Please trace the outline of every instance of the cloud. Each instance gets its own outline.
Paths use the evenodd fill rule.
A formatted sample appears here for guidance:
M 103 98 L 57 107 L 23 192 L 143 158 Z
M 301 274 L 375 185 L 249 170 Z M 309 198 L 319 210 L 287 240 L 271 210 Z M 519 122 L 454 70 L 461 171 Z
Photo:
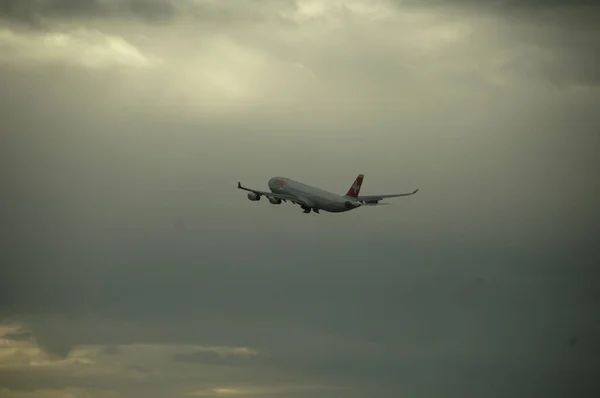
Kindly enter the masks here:
M 6 17 L 0 29 L 0 192 L 0 234 L 6 249 L 0 252 L 1 387 L 13 394 L 100 394 L 139 397 L 245 394 L 359 398 L 367 396 L 595 396 L 598 389 L 592 372 L 597 364 L 596 313 L 597 213 L 598 91 L 587 48 L 595 43 L 597 31 L 566 29 L 582 12 L 576 3 L 563 15 L 544 6 L 536 20 L 534 10 L 506 12 L 488 3 L 357 1 L 170 2 L 178 11 L 161 24 L 134 15 L 133 2 L 88 2 L 67 13 L 65 3 L 19 3 L 44 29 L 33 29 L 26 18 Z M 347 214 L 304 215 L 296 206 L 249 202 L 236 187 L 237 181 L 261 189 L 269 177 L 282 174 L 335 192 L 345 192 L 358 173 L 365 173 L 364 193 L 406 192 L 420 187 L 419 195 Z
M 3 398 L 88 398 L 92 393 L 94 397 L 107 398 L 113 398 L 118 397 L 118 393 L 113 391 L 93 390 L 91 391 L 83 389 L 72 389 L 42 389 L 31 391 L 11 391 L 7 389 L 0 390 L 0 397 Z
M 568 85 L 598 85 L 599 76 L 595 67 L 600 61 L 594 48 L 600 44 L 600 33 L 596 28 L 596 21 L 600 16 L 600 7 L 597 2 L 587 0 L 566 2 L 552 0 L 526 1 L 495 0 L 485 1 L 457 0 L 436 0 L 421 2 L 398 0 L 393 3 L 400 9 L 429 9 L 452 18 L 479 20 L 491 18 L 494 22 L 486 37 L 495 42 L 504 41 L 512 46 L 510 58 L 503 60 L 504 69 L 526 73 L 528 78 L 546 80 L 549 84 Z M 520 44 L 521 51 L 517 50 L 516 44 Z
M 95 69 L 100 69 L 113 66 L 142 67 L 150 66 L 152 61 L 122 37 L 117 35 L 106 34 L 102 32 L 84 29 L 62 32 L 58 31 L 41 34 L 23 34 L 4 28 L 0 33 L 0 45 L 5 51 L 0 59 L 3 64 L 16 62 L 23 64 L 42 63 L 61 63 Z
M 117 1 L 111 0 L 7 0 L 0 3 L 0 20 L 23 23 L 30 27 L 41 28 L 46 27 L 55 20 L 83 19 L 110 18 L 127 19 L 131 17 L 150 23 L 161 23 L 172 19 L 176 14 L 176 8 L 170 0 L 121 0 Z
M 27 396 L 30 383 L 36 386 L 34 393 L 43 396 L 67 396 L 84 392 L 106 396 L 115 395 L 116 391 L 105 388 L 107 384 L 122 391 L 133 389 L 139 391 L 155 388 L 153 380 L 159 376 L 168 389 L 180 389 L 183 395 L 232 394 L 279 394 L 297 391 L 326 391 L 340 388 L 333 385 L 303 385 L 282 383 L 274 383 L 265 378 L 264 371 L 246 367 L 240 371 L 235 370 L 239 364 L 232 359 L 248 358 L 258 355 L 254 350 L 244 347 L 206 347 L 182 344 L 131 344 L 119 345 L 117 356 L 96 345 L 78 345 L 63 358 L 50 357 L 34 342 L 13 341 L 0 346 L 0 375 L 8 397 L 11 393 Z M 197 361 L 199 353 L 212 353 L 226 360 L 217 363 L 213 361 Z M 204 375 L 209 377 L 197 378 L 199 364 Z M 7 331 L 3 331 L 3 341 L 7 341 Z M 216 383 L 227 387 L 209 387 Z
M 189 353 L 177 353 L 173 356 L 176 361 L 211 364 L 216 365 L 239 366 L 248 365 L 252 364 L 253 359 L 257 354 L 255 351 L 244 347 L 235 348 L 221 347 L 203 347 L 202 349 Z
M 350 79 L 358 83 L 364 98 L 376 98 L 375 92 L 390 85 L 390 78 L 397 70 L 406 79 L 392 78 L 399 90 L 423 90 L 410 75 L 421 74 L 423 78 L 471 79 L 494 87 L 518 80 L 565 85 L 597 84 L 595 51 L 598 37 L 593 30 L 575 31 L 558 23 L 546 24 L 547 17 L 536 20 L 514 18 L 503 12 L 495 12 L 490 3 L 444 2 L 442 8 L 412 5 L 408 3 L 351 1 L 340 3 L 296 2 L 260 2 L 233 7 L 205 1 L 177 3 L 182 16 L 166 30 L 152 25 L 146 27 L 145 40 L 137 39 L 139 46 L 124 38 L 132 33 L 124 22 L 110 24 L 119 34 L 104 33 L 106 43 L 77 57 L 87 64 L 121 63 L 147 65 L 151 62 L 140 47 L 147 47 L 156 59 L 176 66 L 182 81 L 207 95 L 199 101 L 226 95 L 226 100 L 246 101 L 273 97 L 271 86 L 288 92 L 288 102 L 295 98 L 305 101 L 303 91 L 313 92 L 328 82 L 347 101 L 354 97 L 352 90 L 343 83 Z M 31 49 L 31 54 L 64 53 L 69 33 L 50 24 L 41 46 L 23 42 L 21 47 Z M 181 36 L 194 46 L 183 54 L 172 51 Z M 569 8 L 574 15 L 590 15 L 578 3 Z M 184 90 L 177 84 L 170 88 L 167 99 Z M 345 63 L 344 68 L 330 69 L 349 56 L 357 60 Z M 519 5 L 507 5 L 500 10 L 515 10 L 514 14 L 521 15 Z M 376 70 L 377 74 L 367 81 L 355 78 Z M 538 4 L 538 11 L 552 14 L 554 9 Z M 104 9 L 109 5 L 93 2 L 89 9 Z M 424 70 L 424 61 L 444 59 L 443 63 L 429 63 Z M 480 7 L 483 12 L 469 13 L 470 6 Z M 198 106 L 198 99 L 187 98 L 191 106 Z M 166 68 L 165 75 L 173 76 L 173 68 Z M 76 21 L 66 25 L 77 31 Z M 113 14 L 101 13 L 107 22 Z M 136 3 L 117 3 L 126 8 Z M 189 34 L 196 31 L 203 35 Z
M 248 395 L 253 396 L 257 395 L 261 396 L 274 394 L 279 395 L 287 393 L 296 393 L 306 391 L 310 393 L 314 391 L 325 390 L 323 391 L 332 390 L 332 388 L 313 386 L 283 386 L 285 387 L 249 388 L 215 388 L 204 390 L 194 391 L 188 394 L 191 396 L 210 396 L 214 397 L 223 396 L 231 396 Z

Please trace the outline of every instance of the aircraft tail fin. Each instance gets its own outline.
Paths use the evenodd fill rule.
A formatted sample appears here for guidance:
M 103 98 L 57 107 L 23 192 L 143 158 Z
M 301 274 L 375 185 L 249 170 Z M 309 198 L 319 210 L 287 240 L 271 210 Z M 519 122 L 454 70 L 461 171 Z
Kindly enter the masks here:
M 363 180 L 364 179 L 364 175 L 363 174 L 359 174 L 352 185 L 349 189 L 346 195 L 346 196 L 354 198 L 358 198 Z

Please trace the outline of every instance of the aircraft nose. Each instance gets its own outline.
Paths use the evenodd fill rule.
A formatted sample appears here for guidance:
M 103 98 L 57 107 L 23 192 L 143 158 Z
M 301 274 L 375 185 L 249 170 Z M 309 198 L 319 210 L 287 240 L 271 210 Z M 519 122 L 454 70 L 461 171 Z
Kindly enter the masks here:
M 285 182 L 285 180 L 281 177 L 272 177 L 268 182 L 268 186 L 270 187 L 277 188 L 281 188 L 281 187 Z

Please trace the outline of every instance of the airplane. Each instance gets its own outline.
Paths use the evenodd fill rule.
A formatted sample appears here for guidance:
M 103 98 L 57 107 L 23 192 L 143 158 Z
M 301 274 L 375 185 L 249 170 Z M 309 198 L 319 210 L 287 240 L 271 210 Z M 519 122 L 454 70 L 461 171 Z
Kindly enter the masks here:
M 359 194 L 364 177 L 363 174 L 359 174 L 345 195 L 340 195 L 333 193 L 284 177 L 273 177 L 268 182 L 268 186 L 271 192 L 266 192 L 243 187 L 240 181 L 237 188 L 250 192 L 246 195 L 250 201 L 259 201 L 263 195 L 267 197 L 270 203 L 276 205 L 289 201 L 300 206 L 305 214 L 312 211 L 318 215 L 320 210 L 332 213 L 339 213 L 349 211 L 365 205 L 378 205 L 380 200 L 387 198 L 407 196 L 417 193 L 418 189 L 409 193 L 374 195 L 360 196 Z

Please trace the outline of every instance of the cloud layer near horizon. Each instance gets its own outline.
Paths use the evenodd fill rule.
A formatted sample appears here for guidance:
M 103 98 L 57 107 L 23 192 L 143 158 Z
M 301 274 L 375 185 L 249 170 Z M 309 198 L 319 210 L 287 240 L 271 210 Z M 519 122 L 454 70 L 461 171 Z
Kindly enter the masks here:
M 195 1 L 22 0 L 0 2 L 0 231 L 5 249 L 0 254 L 0 397 L 130 397 L 264 395 L 288 397 L 446 396 L 527 397 L 597 396 L 600 389 L 593 377 L 598 362 L 597 225 L 599 128 L 598 29 L 591 22 L 600 10 L 594 3 L 476 1 Z M 340 215 L 303 215 L 297 207 L 249 202 L 234 186 L 239 181 L 262 190 L 268 177 L 281 174 L 336 192 L 345 192 L 357 173 L 365 173 L 364 193 L 393 193 L 421 188 L 417 195 Z

